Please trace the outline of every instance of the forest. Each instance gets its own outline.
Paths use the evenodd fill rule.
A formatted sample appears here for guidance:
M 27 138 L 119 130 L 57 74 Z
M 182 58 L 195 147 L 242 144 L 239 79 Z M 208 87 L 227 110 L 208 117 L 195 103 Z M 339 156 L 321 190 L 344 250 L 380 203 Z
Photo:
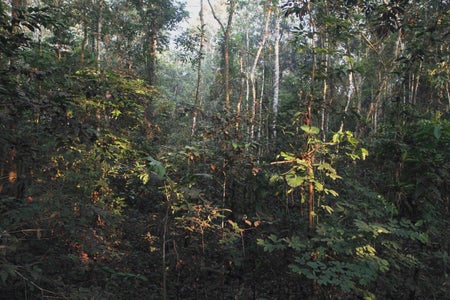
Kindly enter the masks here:
M 108 0 L 1 0 L 0 5 L 0 299 L 163 299 L 228 299 L 279 300 L 326 299 L 450 299 L 450 269 L 450 1 L 444 0 Z

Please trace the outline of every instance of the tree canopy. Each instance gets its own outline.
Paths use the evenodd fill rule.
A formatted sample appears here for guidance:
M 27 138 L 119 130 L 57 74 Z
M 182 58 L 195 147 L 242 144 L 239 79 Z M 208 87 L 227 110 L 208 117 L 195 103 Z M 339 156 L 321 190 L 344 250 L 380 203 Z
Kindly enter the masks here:
M 409 1 L 260 1 L 234 0 L 212 1 L 84 0 L 36 1 L 14 0 L 0 2 L 0 299 L 445 299 L 448 295 L 450 144 L 450 3 L 445 0 Z M 198 13 L 185 21 L 194 7 Z

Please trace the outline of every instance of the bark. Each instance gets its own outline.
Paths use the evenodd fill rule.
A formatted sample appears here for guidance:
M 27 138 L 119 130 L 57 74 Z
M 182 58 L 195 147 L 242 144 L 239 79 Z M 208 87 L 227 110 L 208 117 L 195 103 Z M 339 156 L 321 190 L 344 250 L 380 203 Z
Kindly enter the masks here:
M 258 143 L 261 139 L 262 135 L 263 120 L 262 111 L 263 107 L 262 107 L 264 95 L 265 77 L 265 70 L 263 67 L 261 78 L 261 84 L 260 95 L 259 100 L 257 104 L 258 110 L 258 115 L 259 121 L 258 119 L 257 139 Z M 262 148 L 261 146 L 260 149 Z
M 252 142 L 254 140 L 255 120 L 258 107 L 258 103 L 256 87 L 255 76 L 257 65 L 265 43 L 268 35 L 269 21 L 272 10 L 268 9 L 266 13 L 265 30 L 259 47 L 256 53 L 253 64 L 250 74 L 250 81 L 252 89 L 252 104 L 250 121 L 251 125 L 250 136 Z
M 194 105 L 193 118 L 192 124 L 191 137 L 195 135 L 198 113 L 199 106 L 202 104 L 200 92 L 201 91 L 202 69 L 203 52 L 205 41 L 205 33 L 204 26 L 205 28 L 204 17 L 203 4 L 203 0 L 200 0 L 200 10 L 199 14 L 201 26 L 201 32 L 199 50 L 199 58 L 197 68 L 197 79 L 195 99 Z
M 156 68 L 157 40 L 157 36 L 158 30 L 156 24 L 152 24 L 149 32 L 148 41 L 148 45 L 147 66 L 147 79 L 149 83 L 149 84 L 154 85 L 156 80 Z
M 98 14 L 97 29 L 96 44 L 97 48 L 96 51 L 97 71 L 100 72 L 101 70 L 101 62 L 102 42 L 102 36 L 103 18 L 103 14 L 104 0 L 99 0 L 98 3 Z
M 26 4 L 26 0 L 12 0 L 11 5 L 12 11 L 11 9 L 12 23 L 12 32 L 15 33 L 17 32 L 20 21 L 19 21 L 21 17 L 21 11 L 22 11 L 26 8 L 27 2 Z
M 244 71 L 244 51 L 243 49 L 240 53 L 239 63 L 240 69 L 241 80 L 240 85 L 238 99 L 236 107 L 236 120 L 235 129 L 237 134 L 239 134 L 240 130 L 239 125 L 240 127 L 240 122 L 242 110 L 243 95 L 246 77 Z
M 214 18 L 218 23 L 221 28 L 222 32 L 224 36 L 224 43 L 222 47 L 222 53 L 224 65 L 223 73 L 223 77 L 225 92 L 225 100 L 224 107 L 227 114 L 230 110 L 230 102 L 229 71 L 230 67 L 229 54 L 229 48 L 231 29 L 233 18 L 235 11 L 235 6 L 236 4 L 234 0 L 229 1 L 228 16 L 226 28 L 217 16 L 213 7 L 211 4 L 210 0 L 208 0 L 208 3 Z
M 280 70 L 279 61 L 279 53 L 280 31 L 280 20 L 278 16 L 276 18 L 275 30 L 274 51 L 274 78 L 273 91 L 274 93 L 273 98 L 272 111 L 273 115 L 272 126 L 272 137 L 275 145 L 277 134 L 277 117 L 278 113 L 279 93 Z
M 311 121 L 312 117 L 312 109 L 314 98 L 314 90 L 316 65 L 316 43 L 314 33 L 316 32 L 316 28 L 313 16 L 311 12 L 311 5 L 312 4 L 308 3 L 308 11 L 310 19 L 309 21 L 310 23 L 311 31 L 313 34 L 311 41 L 311 58 L 312 62 L 311 73 L 311 84 L 309 93 L 308 97 L 307 110 L 305 125 L 311 127 L 312 125 Z M 308 189 L 309 193 L 308 198 L 308 229 L 311 234 L 314 230 L 314 215 L 315 217 L 314 208 L 314 199 L 315 195 L 314 184 L 312 180 L 310 180 Z M 308 143 L 307 153 L 312 153 L 307 156 L 308 165 L 307 170 L 308 176 L 312 179 L 314 179 L 314 153 L 313 149 L 314 145 Z M 315 286 L 315 281 L 313 285 Z
M 87 48 L 88 38 L 88 31 L 87 24 L 85 23 L 83 23 L 83 39 L 81 45 L 81 49 L 80 60 L 82 65 L 84 65 L 85 60 L 86 46 Z
M 347 94 L 347 99 L 346 104 L 344 110 L 344 116 L 341 122 L 340 126 L 339 131 L 343 131 L 344 127 L 344 120 L 347 114 L 356 88 L 354 78 L 354 73 L 353 71 L 354 69 L 349 45 L 347 45 L 348 69 L 349 67 L 348 76 L 348 85 L 349 83 Z

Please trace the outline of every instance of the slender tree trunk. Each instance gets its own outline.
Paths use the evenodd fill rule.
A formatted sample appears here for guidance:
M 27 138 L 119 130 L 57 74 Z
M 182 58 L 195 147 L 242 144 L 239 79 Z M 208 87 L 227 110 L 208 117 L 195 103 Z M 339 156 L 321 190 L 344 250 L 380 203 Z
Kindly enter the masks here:
M 273 143 L 275 146 L 277 135 L 277 117 L 278 113 L 279 93 L 280 71 L 279 58 L 279 54 L 280 32 L 280 17 L 276 14 L 275 34 L 274 47 L 274 79 L 273 90 L 274 94 L 273 96 L 272 111 L 273 115 L 272 126 L 272 135 Z
M 263 110 L 263 101 L 264 95 L 265 89 L 264 91 L 265 81 L 265 71 L 264 66 L 262 70 L 261 81 L 261 86 L 259 100 L 257 105 L 258 111 L 258 122 L 257 133 L 257 137 L 256 139 L 259 145 L 259 149 L 258 160 L 259 163 L 259 159 L 262 155 L 263 148 L 262 145 L 261 140 L 262 136 L 263 118 L 262 114 Z
M 11 13 L 12 21 L 11 19 L 12 31 L 14 33 L 16 33 L 18 29 L 19 22 L 21 15 L 21 11 L 23 11 L 26 7 L 27 3 L 26 0 L 12 0 L 11 3 L 11 9 L 12 7 Z
M 246 78 L 244 70 L 244 50 L 241 50 L 239 59 L 240 73 L 241 79 L 239 91 L 238 99 L 236 107 L 236 120 L 235 129 L 237 134 L 239 134 L 240 130 L 240 122 L 242 113 L 242 109 L 243 95 L 245 82 Z
M 446 111 L 448 112 L 450 109 L 450 90 L 449 85 L 450 87 L 449 83 L 446 83 L 445 86 L 446 95 L 448 100 L 448 105 Z
M 268 35 L 269 22 L 271 13 L 271 9 L 267 9 L 266 15 L 265 26 L 265 30 L 263 35 L 262 40 L 256 54 L 250 74 L 250 81 L 252 89 L 252 105 L 250 121 L 251 125 L 250 136 L 252 142 L 254 139 L 255 121 L 257 110 L 258 103 L 255 79 L 255 75 L 258 62 L 266 40 Z
M 329 86 L 328 82 L 329 78 L 328 69 L 329 71 L 329 53 L 325 50 L 323 54 L 321 59 L 325 62 L 324 70 L 322 94 L 322 103 L 320 112 L 321 116 L 320 127 L 321 129 L 322 141 L 326 142 L 327 132 L 326 120 L 327 110 L 327 103 Z M 323 32 L 322 30 L 323 37 L 321 40 L 321 47 L 324 49 L 328 49 L 329 45 L 328 25 L 325 22 Z M 327 16 L 329 14 L 328 7 L 328 1 L 324 1 L 324 12 Z
M 325 142 L 327 134 L 326 117 L 327 112 L 328 86 L 328 74 L 329 60 L 329 56 L 326 52 L 324 55 L 325 66 L 325 70 L 324 68 L 325 75 L 323 81 L 322 99 L 321 116 L 321 123 L 322 141 L 324 141 Z M 324 48 L 327 49 L 328 45 L 327 39 L 328 39 L 327 35 L 326 33 L 324 44 Z
M 308 1 L 308 11 L 310 19 L 309 21 L 312 33 L 311 44 L 311 84 L 308 97 L 307 109 L 307 113 L 306 117 L 305 124 L 310 127 L 312 126 L 312 108 L 314 100 L 315 85 L 316 59 L 316 45 L 315 36 L 316 28 L 311 10 L 311 5 Z M 314 215 L 315 217 L 314 208 L 314 184 L 312 179 L 314 179 L 314 152 L 312 148 L 315 145 L 308 144 L 307 153 L 312 153 L 307 158 L 308 164 L 307 171 L 308 175 L 311 179 L 309 183 L 308 208 L 308 229 L 311 234 L 314 230 Z M 315 282 L 313 285 L 316 286 Z
M 86 22 L 83 22 L 83 39 L 81 45 L 81 49 L 80 60 L 82 65 L 84 65 L 85 61 L 85 54 L 88 41 L 88 30 Z
M 250 55 L 249 50 L 250 46 L 250 42 L 248 28 L 246 31 L 246 54 L 247 52 L 246 59 L 246 65 L 245 63 L 246 69 L 246 73 L 245 71 L 246 77 L 246 86 L 245 109 L 248 117 L 249 108 L 250 96 L 250 72 L 249 68 L 250 64 Z M 247 129 L 248 131 L 248 126 Z
M 417 92 L 419 88 L 420 78 L 421 70 L 423 65 L 423 61 L 420 61 L 420 64 L 416 73 L 413 73 L 413 79 L 411 83 L 411 88 L 412 100 L 411 102 L 414 106 L 417 102 Z
M 225 110 L 228 114 L 230 110 L 230 96 L 229 75 L 230 69 L 229 71 L 230 65 L 229 50 L 230 30 L 231 26 L 227 26 L 227 29 L 225 33 L 225 39 L 223 47 L 224 67 L 224 74 L 225 96 Z M 231 20 L 231 15 L 230 18 Z
M 199 13 L 201 26 L 200 31 L 201 29 L 199 52 L 199 59 L 197 69 L 197 81 L 195 98 L 193 116 L 191 135 L 192 138 L 195 134 L 199 107 L 200 107 L 202 103 L 200 94 L 201 88 L 202 72 L 202 68 L 203 52 L 205 40 L 205 29 L 203 5 L 203 0 L 200 0 L 200 11 Z
M 97 63 L 97 71 L 100 72 L 101 70 L 101 63 L 102 43 L 102 36 L 103 18 L 103 14 L 104 0 L 99 0 L 98 3 L 98 11 L 97 32 L 96 44 L 97 48 L 97 55 L 96 59 Z
M 233 18 L 235 11 L 235 7 L 236 3 L 235 0 L 230 0 L 228 3 L 228 16 L 226 28 L 217 16 L 213 7 L 211 4 L 210 0 L 208 0 L 208 3 L 214 18 L 219 24 L 224 35 L 224 43 L 222 47 L 222 52 L 224 64 L 223 77 L 225 92 L 225 99 L 224 108 L 227 114 L 230 110 L 230 88 L 229 83 L 230 85 L 229 75 L 230 67 L 229 48 L 231 29 Z
M 347 99 L 346 104 L 344 110 L 344 115 L 340 126 L 339 131 L 343 131 L 344 127 L 344 120 L 348 113 L 350 106 L 356 87 L 355 88 L 354 74 L 353 69 L 354 71 L 350 49 L 350 47 L 347 42 L 348 69 L 349 67 L 348 74 L 348 82 Z
M 157 32 L 158 32 L 156 24 L 152 24 L 150 28 L 150 30 L 148 40 L 147 66 L 147 79 L 149 83 L 149 84 L 154 85 L 156 80 L 156 64 L 157 42 Z
M 13 146 L 9 146 L 8 149 L 2 145 L 0 151 L 3 154 L 0 163 L 2 166 L 0 173 L 0 193 L 6 194 L 19 199 L 18 178 L 20 178 L 19 168 L 17 162 L 17 149 Z M 26 0 L 13 0 L 11 3 L 11 29 L 13 34 L 19 33 L 20 29 L 19 26 L 21 15 L 21 11 L 26 8 Z M 17 131 L 17 120 L 12 118 L 12 122 L 8 122 L 6 131 L 13 136 L 15 136 Z M 14 67 L 17 62 L 15 57 L 10 57 L 9 62 L 10 67 Z
M 21 13 L 26 7 L 27 3 L 26 4 L 26 0 L 12 0 L 11 3 L 11 30 L 13 34 L 18 34 L 20 30 L 19 25 L 20 21 Z M 16 65 L 16 58 L 10 56 L 8 64 L 12 67 Z
M 168 186 L 166 184 L 165 188 L 166 204 L 166 208 L 165 215 L 163 221 L 162 244 L 162 259 L 161 263 L 162 271 L 162 299 L 167 300 L 167 239 L 169 231 L 169 214 L 171 206 L 171 192 Z

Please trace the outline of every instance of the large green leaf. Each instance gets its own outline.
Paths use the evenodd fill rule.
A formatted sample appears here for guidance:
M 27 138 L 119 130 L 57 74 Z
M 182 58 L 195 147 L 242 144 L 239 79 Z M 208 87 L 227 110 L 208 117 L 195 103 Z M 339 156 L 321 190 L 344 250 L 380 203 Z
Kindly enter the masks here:
M 165 177 L 166 173 L 166 169 L 163 164 L 159 161 L 154 159 L 154 158 L 150 156 L 145 158 L 148 162 L 148 164 L 149 168 L 159 176 L 163 178 Z
M 305 125 L 301 126 L 301 129 L 306 133 L 310 135 L 315 135 L 319 134 L 320 130 L 318 127 L 312 126 Z
M 287 183 L 290 187 L 295 188 L 301 186 L 305 181 L 306 177 L 302 176 L 299 176 L 295 174 L 290 174 L 286 175 L 286 181 Z

